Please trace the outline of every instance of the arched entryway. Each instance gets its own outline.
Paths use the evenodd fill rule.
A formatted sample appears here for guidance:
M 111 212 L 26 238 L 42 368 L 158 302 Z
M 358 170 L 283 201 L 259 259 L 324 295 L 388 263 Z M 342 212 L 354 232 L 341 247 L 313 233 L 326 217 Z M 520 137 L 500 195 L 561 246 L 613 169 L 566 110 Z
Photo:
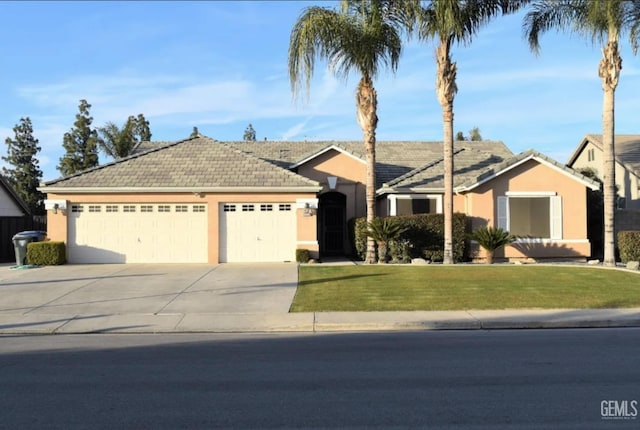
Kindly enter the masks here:
M 318 235 L 320 243 L 320 256 L 334 256 L 345 255 L 346 221 L 346 196 L 338 192 L 329 192 L 319 196 L 318 219 Z

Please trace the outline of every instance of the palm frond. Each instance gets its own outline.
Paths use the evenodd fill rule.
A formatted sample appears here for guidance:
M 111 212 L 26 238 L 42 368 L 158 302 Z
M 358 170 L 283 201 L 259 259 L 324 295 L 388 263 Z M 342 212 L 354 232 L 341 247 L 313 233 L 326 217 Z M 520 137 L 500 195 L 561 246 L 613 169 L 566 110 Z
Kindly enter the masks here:
M 529 3 L 529 0 L 471 0 L 467 1 L 451 0 L 433 0 L 423 7 L 415 21 L 419 38 L 424 40 L 437 39 L 464 44 L 468 44 L 481 28 L 496 16 L 513 13 Z
M 501 228 L 490 227 L 481 227 L 477 229 L 470 235 L 470 239 L 476 241 L 483 248 L 489 251 L 494 251 L 514 242 L 517 238 Z
M 640 0 L 540 0 L 532 3 L 531 9 L 526 15 L 523 22 L 523 33 L 533 51 L 539 54 L 540 47 L 539 40 L 541 35 L 550 30 L 565 31 L 589 37 L 593 43 L 603 43 L 609 39 L 617 41 L 623 31 L 629 31 L 629 42 L 636 53 L 640 31 Z
M 289 48 L 289 73 L 292 91 L 295 97 L 299 92 L 303 81 L 308 95 L 310 82 L 312 77 L 316 59 L 325 59 L 330 68 L 338 77 L 346 79 L 353 71 L 363 76 L 376 77 L 382 67 L 396 71 L 402 50 L 402 28 L 408 28 L 406 16 L 400 14 L 401 5 L 410 4 L 414 0 L 374 0 L 366 1 L 344 0 L 340 11 L 319 7 L 306 8 L 295 24 L 291 34 Z

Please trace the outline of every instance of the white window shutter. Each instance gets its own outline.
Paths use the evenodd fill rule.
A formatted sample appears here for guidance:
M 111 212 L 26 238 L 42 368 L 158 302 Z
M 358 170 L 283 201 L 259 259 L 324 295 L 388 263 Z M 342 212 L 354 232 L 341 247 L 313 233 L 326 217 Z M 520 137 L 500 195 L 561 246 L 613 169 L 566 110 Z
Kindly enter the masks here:
M 550 207 L 551 239 L 562 239 L 562 200 L 561 196 L 551 196 L 550 199 Z
M 507 231 L 509 230 L 508 209 L 508 197 L 504 196 L 497 196 L 497 227 Z

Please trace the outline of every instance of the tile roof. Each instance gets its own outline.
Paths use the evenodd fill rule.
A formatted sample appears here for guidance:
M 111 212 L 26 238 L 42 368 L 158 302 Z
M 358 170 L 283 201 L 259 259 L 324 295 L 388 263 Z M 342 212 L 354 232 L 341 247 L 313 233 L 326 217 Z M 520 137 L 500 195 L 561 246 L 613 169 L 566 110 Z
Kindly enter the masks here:
M 600 184 L 596 181 L 583 175 L 570 167 L 566 166 L 535 150 L 529 149 L 511 158 L 487 168 L 478 175 L 474 177 L 469 177 L 467 182 L 459 185 L 454 184 L 454 187 L 458 187 L 458 191 L 465 191 L 474 188 L 478 185 L 488 181 L 510 169 L 529 159 L 534 158 L 551 166 L 571 177 L 584 183 L 592 189 L 596 189 L 600 188 Z
M 473 180 L 482 172 L 493 166 L 505 161 L 505 156 L 510 158 L 511 154 L 506 154 L 498 155 L 489 153 L 467 146 L 465 147 L 456 147 L 454 150 L 454 187 L 460 186 Z M 444 189 L 444 169 L 443 156 L 440 157 L 405 174 L 383 185 L 382 189 L 393 190 L 418 190 L 429 191 L 427 190 L 439 191 Z
M 443 151 L 442 142 L 402 141 L 377 141 L 376 146 L 376 171 L 377 188 L 417 169 L 425 167 L 441 159 Z M 299 142 L 283 141 L 257 141 L 255 142 L 224 142 L 228 145 L 283 167 L 288 167 L 315 154 L 332 145 L 339 147 L 353 155 L 364 160 L 364 145 L 362 141 L 305 141 Z M 466 172 L 469 167 L 478 164 L 486 163 L 491 164 L 498 163 L 513 156 L 512 152 L 501 142 L 495 141 L 455 142 L 454 146 L 456 150 L 464 148 L 469 150 L 465 156 L 456 158 L 456 174 Z
M 180 188 L 184 189 L 195 188 L 199 189 L 237 187 L 264 188 L 284 188 L 317 187 L 318 183 L 209 138 L 200 136 L 176 142 L 148 147 L 144 150 L 126 158 L 117 160 L 67 177 L 47 182 L 43 185 L 52 192 L 57 188 Z

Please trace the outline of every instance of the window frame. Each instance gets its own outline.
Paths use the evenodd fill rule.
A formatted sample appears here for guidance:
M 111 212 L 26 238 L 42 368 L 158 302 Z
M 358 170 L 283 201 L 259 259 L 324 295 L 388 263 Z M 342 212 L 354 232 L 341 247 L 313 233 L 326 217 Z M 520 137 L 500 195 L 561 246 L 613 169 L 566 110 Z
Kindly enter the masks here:
M 538 242 L 548 240 L 562 240 L 563 236 L 562 225 L 563 221 L 562 206 L 562 197 L 553 192 L 506 192 L 504 196 L 497 196 L 497 227 L 510 232 L 510 212 L 509 199 L 514 198 L 549 198 L 549 227 L 550 237 L 542 238 L 517 238 L 516 243 Z
M 387 207 L 389 216 L 397 216 L 397 200 L 436 200 L 436 214 L 443 214 L 443 194 L 392 194 L 387 197 Z

